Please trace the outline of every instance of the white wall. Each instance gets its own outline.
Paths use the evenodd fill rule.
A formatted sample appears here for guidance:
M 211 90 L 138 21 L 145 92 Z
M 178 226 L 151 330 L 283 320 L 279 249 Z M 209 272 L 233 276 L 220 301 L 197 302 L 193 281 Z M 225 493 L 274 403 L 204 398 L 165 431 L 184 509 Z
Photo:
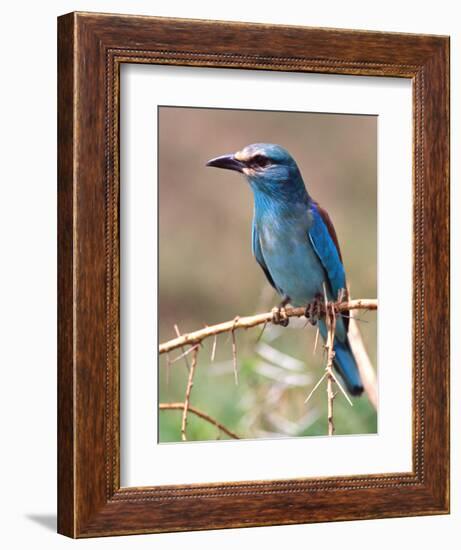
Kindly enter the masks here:
M 297 547 L 388 548 L 393 544 L 421 549 L 443 546 L 448 549 L 459 547 L 454 538 L 461 533 L 461 457 L 460 448 L 461 418 L 458 397 L 461 388 L 460 365 L 459 322 L 453 318 L 452 433 L 452 516 L 264 528 L 93 540 L 76 543 L 54 534 L 56 479 L 55 409 L 56 405 L 56 23 L 57 14 L 80 10 L 262 22 L 439 34 L 450 34 L 452 39 L 452 151 L 459 151 L 460 123 L 460 62 L 461 20 L 456 11 L 457 2 L 447 0 L 411 2 L 390 0 L 380 2 L 358 1 L 302 2 L 298 0 L 236 0 L 221 2 L 209 0 L 151 2 L 139 0 L 26 2 L 17 0 L 2 4 L 2 59 L 0 115 L 2 177 L 0 185 L 0 259 L 0 363 L 3 380 L 0 391 L 0 416 L 1 427 L 0 475 L 1 539 L 3 548 L 35 547 L 55 548 L 79 544 L 85 547 L 147 547 L 232 548 L 256 544 L 275 549 L 287 544 Z M 459 280 L 459 222 L 456 216 L 461 198 L 456 185 L 460 178 L 459 162 L 454 152 L 452 156 L 453 266 L 452 281 Z M 452 309 L 461 307 L 459 285 L 454 285 Z

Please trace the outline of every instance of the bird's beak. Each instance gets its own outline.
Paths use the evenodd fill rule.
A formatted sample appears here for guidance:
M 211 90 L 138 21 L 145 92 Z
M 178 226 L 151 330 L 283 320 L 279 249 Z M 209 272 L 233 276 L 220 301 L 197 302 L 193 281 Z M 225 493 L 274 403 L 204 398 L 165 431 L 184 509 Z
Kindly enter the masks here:
M 226 169 L 233 170 L 241 172 L 245 166 L 242 162 L 236 159 L 234 155 L 225 155 L 214 158 L 210 160 L 206 163 L 206 166 L 215 167 Z

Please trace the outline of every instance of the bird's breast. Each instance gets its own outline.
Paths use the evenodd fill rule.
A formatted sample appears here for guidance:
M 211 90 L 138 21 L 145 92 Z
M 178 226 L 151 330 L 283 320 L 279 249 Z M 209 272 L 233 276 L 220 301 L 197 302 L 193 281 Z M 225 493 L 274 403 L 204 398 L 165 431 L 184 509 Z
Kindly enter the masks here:
M 293 220 L 282 220 L 273 221 L 268 220 L 258 224 L 258 231 L 261 249 L 267 267 L 277 287 L 281 293 L 289 296 L 293 305 L 305 305 L 316 297 L 319 293 L 323 293 L 324 270 L 310 242 L 308 235 L 308 225 L 306 220 L 301 220 L 297 223 Z

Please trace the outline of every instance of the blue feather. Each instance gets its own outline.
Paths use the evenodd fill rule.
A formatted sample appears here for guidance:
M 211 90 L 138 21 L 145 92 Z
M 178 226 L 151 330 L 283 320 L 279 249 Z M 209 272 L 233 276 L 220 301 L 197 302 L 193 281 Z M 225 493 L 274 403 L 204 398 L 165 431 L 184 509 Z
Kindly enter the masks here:
M 269 283 L 276 289 L 276 286 L 265 263 L 260 244 L 258 230 L 256 225 L 253 221 L 252 228 L 252 251 L 255 258 L 258 263 L 263 270 Z
M 341 289 L 346 289 L 345 271 L 336 246 L 332 239 L 328 230 L 324 222 L 319 213 L 317 206 L 314 203 L 311 209 L 313 216 L 313 221 L 309 231 L 309 237 L 314 248 L 326 272 L 330 288 L 333 294 L 333 299 L 336 300 Z

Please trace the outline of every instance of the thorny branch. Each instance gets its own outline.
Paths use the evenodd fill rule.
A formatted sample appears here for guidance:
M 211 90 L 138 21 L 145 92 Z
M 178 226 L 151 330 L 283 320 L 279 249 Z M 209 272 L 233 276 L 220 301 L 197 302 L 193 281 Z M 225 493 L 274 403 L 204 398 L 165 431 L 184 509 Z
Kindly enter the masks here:
M 183 407 L 183 411 L 181 427 L 181 432 L 182 440 L 185 441 L 187 440 L 186 432 L 187 422 L 187 417 L 190 404 L 190 396 L 193 384 L 193 378 L 195 373 L 196 365 L 197 367 L 198 346 L 194 348 L 192 359 L 192 363 L 189 369 L 188 381 L 187 384 L 184 403 Z
M 333 406 L 334 402 L 335 394 L 333 390 L 334 377 L 333 372 L 333 361 L 335 354 L 333 344 L 334 344 L 334 340 L 336 321 L 336 317 L 332 306 L 330 313 L 328 310 L 329 303 L 327 301 L 327 307 L 326 322 L 328 330 L 328 335 L 325 347 L 327 352 L 327 362 L 326 366 L 327 380 L 327 392 L 328 414 L 328 435 L 332 436 L 334 433 Z
M 334 349 L 334 343 L 336 324 L 336 316 L 335 303 L 327 301 L 326 292 L 325 287 L 325 319 L 327 327 L 327 339 L 324 346 L 327 355 L 326 362 L 325 372 L 309 394 L 305 401 L 306 404 L 325 379 L 327 380 L 327 409 L 328 431 L 328 435 L 332 436 L 335 430 L 334 426 L 333 409 L 334 400 L 337 393 L 333 391 L 333 384 L 337 385 L 350 405 L 353 406 L 349 397 L 334 373 L 333 368 L 333 362 L 335 354 Z
M 241 317 L 237 317 L 233 320 L 211 326 L 189 333 L 185 334 L 159 345 L 159 354 L 167 353 L 175 349 L 198 344 L 208 337 L 224 333 L 232 332 L 238 329 L 246 329 L 271 322 L 274 316 L 273 312 L 268 312 L 251 316 Z M 333 303 L 335 314 L 352 310 L 376 310 L 379 302 L 375 299 L 359 299 L 346 302 Z M 304 317 L 307 309 L 303 307 L 297 307 L 295 308 L 286 308 L 284 311 L 287 317 Z M 325 306 L 321 305 L 321 314 L 325 315 Z
M 296 307 L 244 317 L 236 316 L 234 320 L 222 323 L 193 332 L 181 335 L 177 326 L 175 325 L 176 338 L 164 343 L 159 346 L 159 354 L 166 353 L 168 366 L 184 357 L 188 369 L 188 378 L 184 403 L 163 403 L 159 405 L 160 410 L 182 410 L 181 437 L 184 442 L 188 439 L 186 433 L 188 412 L 191 412 L 212 424 L 232 438 L 239 439 L 237 435 L 207 414 L 191 406 L 190 399 L 199 350 L 203 340 L 209 337 L 214 336 L 211 358 L 214 359 L 218 334 L 230 333 L 232 337 L 232 351 L 235 382 L 238 383 L 238 376 L 235 331 L 242 328 L 246 329 L 260 325 L 264 325 L 263 332 L 268 322 L 276 322 L 275 315 L 279 321 L 282 313 L 284 322 L 288 323 L 289 317 L 303 317 L 308 315 L 306 308 Z M 326 378 L 327 382 L 327 399 L 328 435 L 334 435 L 333 403 L 337 393 L 332 389 L 335 383 L 352 407 L 352 403 L 333 371 L 333 362 L 335 353 L 333 348 L 337 315 L 350 310 L 376 310 L 378 306 L 377 300 L 371 299 L 365 299 L 331 302 L 327 300 L 325 291 L 325 301 L 320 306 L 319 316 L 325 318 L 328 330 L 325 348 L 327 357 L 325 372 L 306 399 L 306 403 Z M 352 329 L 350 339 L 354 354 L 358 360 L 359 368 L 369 400 L 375 408 L 377 400 L 376 379 L 357 326 L 356 322 L 351 318 Z M 168 352 L 180 348 L 182 353 L 171 362 Z M 187 358 L 188 353 L 192 354 L 192 362 L 190 366 Z
M 186 366 L 189 371 L 190 366 L 187 358 L 187 354 L 185 349 L 184 346 L 181 349 L 183 353 L 182 357 L 184 357 Z M 178 338 L 181 337 L 181 332 L 180 334 L 179 328 L 177 324 L 175 324 L 174 327 L 174 329 Z
M 202 411 L 194 407 L 189 404 L 187 408 L 188 412 L 192 413 L 201 418 L 205 420 L 216 427 L 222 432 L 234 439 L 240 439 L 240 437 L 234 432 L 209 415 Z M 185 403 L 179 402 L 175 402 L 171 403 L 159 403 L 159 410 L 179 410 L 184 411 Z

